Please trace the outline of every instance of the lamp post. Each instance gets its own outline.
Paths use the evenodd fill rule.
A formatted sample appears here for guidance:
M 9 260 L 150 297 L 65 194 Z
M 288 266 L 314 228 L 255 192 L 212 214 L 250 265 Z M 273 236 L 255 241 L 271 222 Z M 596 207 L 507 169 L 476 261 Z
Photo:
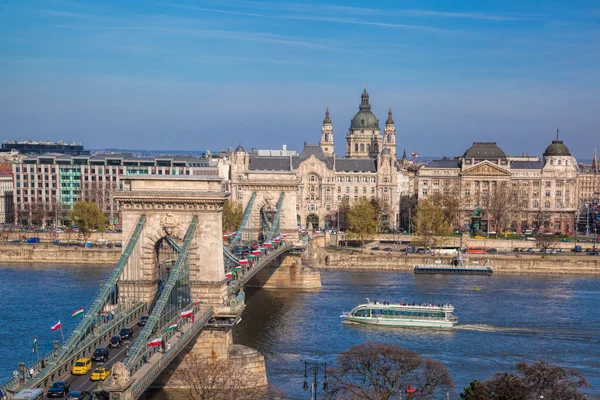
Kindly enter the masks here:
M 318 400 L 318 385 L 321 380 L 324 382 L 322 388 L 323 392 L 327 392 L 328 388 L 327 377 L 327 363 L 323 363 L 314 361 L 304 361 L 305 369 L 304 377 L 303 390 L 306 391 L 309 389 L 309 381 L 310 379 L 311 400 Z M 323 378 L 319 378 L 319 373 L 322 369 L 324 374 Z
M 586 236 L 589 235 L 589 211 L 590 205 L 588 202 L 586 205 L 587 210 L 586 223 Z

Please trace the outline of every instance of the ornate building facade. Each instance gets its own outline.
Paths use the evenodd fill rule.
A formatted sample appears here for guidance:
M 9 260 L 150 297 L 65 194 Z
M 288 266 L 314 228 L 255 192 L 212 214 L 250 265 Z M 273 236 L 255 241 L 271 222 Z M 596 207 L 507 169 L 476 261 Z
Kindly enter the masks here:
M 596 204 L 600 203 L 600 166 L 598 163 L 596 151 L 595 149 L 591 165 L 580 165 L 580 169 L 578 179 L 579 195 L 582 207 L 588 204 Z
M 346 157 L 335 156 L 334 147 L 334 131 L 328 108 L 322 124 L 320 141 L 318 145 L 305 145 L 299 156 L 262 156 L 255 152 L 248 152 L 240 145 L 232 155 L 231 170 L 232 198 L 240 202 L 245 198 L 244 181 L 260 176 L 264 179 L 281 179 L 282 174 L 294 173 L 298 182 L 296 197 L 297 224 L 308 228 L 327 227 L 335 227 L 337 209 L 345 198 L 351 202 L 362 198 L 377 199 L 389 205 L 389 225 L 392 229 L 397 226 L 399 205 L 398 184 L 398 163 L 396 159 L 396 132 L 391 110 L 389 111 L 383 135 L 379 127 L 379 121 L 372 112 L 366 87 L 362 94 L 358 112 L 352 119 L 346 138 Z
M 484 229 L 495 230 L 494 219 L 485 212 L 497 186 L 506 181 L 518 202 L 511 229 L 520 232 L 528 229 L 546 232 L 557 232 L 568 233 L 573 231 L 578 208 L 578 188 L 577 181 L 578 167 L 575 159 L 561 140 L 557 138 L 546 148 L 542 159 L 525 155 L 517 157 L 508 156 L 493 142 L 476 142 L 460 157 L 433 161 L 419 169 L 417 176 L 417 192 L 419 200 L 438 194 L 460 197 L 460 209 L 457 228 L 463 229 L 470 224 L 473 211 L 480 206 L 483 211 L 483 221 Z

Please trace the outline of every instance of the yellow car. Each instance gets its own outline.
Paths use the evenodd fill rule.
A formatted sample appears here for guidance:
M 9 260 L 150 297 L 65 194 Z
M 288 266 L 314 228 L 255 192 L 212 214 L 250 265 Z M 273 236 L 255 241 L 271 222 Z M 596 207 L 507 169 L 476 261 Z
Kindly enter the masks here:
M 91 376 L 91 380 L 94 381 L 104 380 L 111 374 L 111 370 L 101 367 L 97 367 L 93 372 Z
M 74 375 L 84 375 L 89 371 L 90 371 L 92 366 L 92 362 L 90 358 L 82 358 L 78 360 L 77 360 L 73 366 L 72 369 L 71 373 Z

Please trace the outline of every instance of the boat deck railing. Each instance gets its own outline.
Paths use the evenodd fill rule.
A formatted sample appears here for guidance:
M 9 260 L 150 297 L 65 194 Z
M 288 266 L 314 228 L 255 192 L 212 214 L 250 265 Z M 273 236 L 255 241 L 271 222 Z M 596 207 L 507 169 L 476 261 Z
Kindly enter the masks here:
M 393 315 L 357 316 L 353 315 L 350 313 L 343 313 L 341 317 L 367 318 L 376 319 L 396 319 L 431 320 L 456 322 L 459 319 L 455 316 L 439 317 L 417 316 Z
M 440 305 L 416 304 L 412 305 L 407 303 L 397 303 L 383 304 L 379 302 L 375 303 L 376 302 L 370 302 L 361 306 L 377 306 L 381 308 L 409 308 L 413 309 L 434 310 L 438 310 L 448 312 L 452 312 L 455 307 L 450 304 L 446 304 L 439 306 Z

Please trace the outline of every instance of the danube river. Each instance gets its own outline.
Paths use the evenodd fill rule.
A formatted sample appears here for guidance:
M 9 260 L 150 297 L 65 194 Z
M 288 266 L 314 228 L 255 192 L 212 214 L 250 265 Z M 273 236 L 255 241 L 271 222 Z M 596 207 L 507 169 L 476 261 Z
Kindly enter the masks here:
M 334 362 L 338 354 L 353 345 L 369 341 L 393 343 L 444 362 L 450 370 L 459 390 L 474 379 L 483 380 L 500 371 L 508 371 L 516 362 L 542 359 L 581 371 L 598 392 L 600 385 L 600 279 L 595 277 L 498 275 L 490 277 L 446 276 L 418 276 L 408 273 L 384 271 L 327 271 L 322 271 L 322 289 L 314 291 L 279 291 L 253 290 L 247 292 L 248 304 L 241 323 L 234 329 L 234 342 L 256 348 L 265 355 L 269 382 L 296 398 L 307 397 L 302 388 L 304 368 L 303 359 Z M 61 318 L 67 331 L 75 326 L 69 314 L 80 306 L 86 306 L 97 289 L 98 283 L 109 271 L 107 267 L 29 266 L 0 266 L 0 281 L 3 285 L 0 295 L 0 335 L 5 341 L 0 359 L 0 377 L 9 378 L 18 361 L 32 361 L 32 339 L 36 334 L 42 350 L 50 349 L 52 340 L 60 336 L 48 329 Z M 339 315 L 367 298 L 396 302 L 448 302 L 455 305 L 460 326 L 454 331 L 370 327 L 341 324 Z M 153 398 L 169 398 L 166 394 L 153 393 Z

